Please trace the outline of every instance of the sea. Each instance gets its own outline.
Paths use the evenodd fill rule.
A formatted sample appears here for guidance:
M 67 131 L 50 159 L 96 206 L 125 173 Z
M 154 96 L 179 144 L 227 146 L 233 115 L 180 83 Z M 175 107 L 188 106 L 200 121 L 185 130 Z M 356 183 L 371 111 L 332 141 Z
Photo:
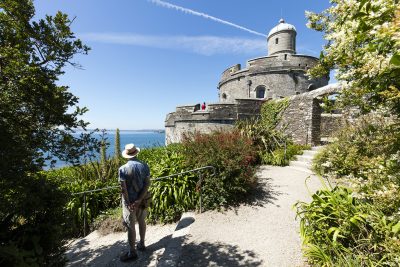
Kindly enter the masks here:
M 121 147 L 120 150 L 123 151 L 125 145 L 131 143 L 140 148 L 140 149 L 156 147 L 165 146 L 165 132 L 162 130 L 120 130 L 120 143 Z M 106 140 L 109 145 L 106 151 L 107 156 L 113 156 L 115 153 L 115 142 L 116 130 L 108 130 L 104 132 L 104 136 Z M 67 163 L 56 159 L 57 161 L 54 166 L 54 168 L 60 168 L 68 165 Z M 102 136 L 103 132 L 98 132 L 93 135 L 100 140 Z M 80 133 L 76 131 L 75 135 L 79 135 Z M 49 167 L 44 168 L 49 170 Z

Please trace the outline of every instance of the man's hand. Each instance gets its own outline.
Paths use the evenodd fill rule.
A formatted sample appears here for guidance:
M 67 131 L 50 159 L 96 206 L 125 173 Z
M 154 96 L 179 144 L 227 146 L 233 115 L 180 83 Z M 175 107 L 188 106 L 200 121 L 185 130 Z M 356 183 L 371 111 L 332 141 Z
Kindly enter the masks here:
M 141 203 L 141 202 L 140 200 L 136 200 L 136 201 L 130 204 L 129 206 L 129 210 L 132 211 L 136 211 L 134 210 L 139 209 L 139 207 Z

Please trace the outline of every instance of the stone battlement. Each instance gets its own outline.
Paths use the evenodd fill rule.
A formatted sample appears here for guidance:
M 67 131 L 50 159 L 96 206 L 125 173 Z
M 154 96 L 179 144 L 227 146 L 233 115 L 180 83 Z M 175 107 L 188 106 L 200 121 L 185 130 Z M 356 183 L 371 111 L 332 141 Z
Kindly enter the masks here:
M 233 128 L 235 122 L 239 119 L 243 119 L 258 116 L 260 113 L 261 104 L 265 101 L 254 99 L 237 99 L 235 103 L 222 103 L 208 104 L 206 110 L 195 110 L 196 105 L 186 105 L 177 107 L 175 112 L 167 114 L 165 122 L 166 132 L 166 144 L 177 142 L 180 142 L 184 133 L 194 132 L 207 133 L 217 130 L 225 130 Z
M 220 87 L 231 80 L 240 79 L 250 75 L 254 75 L 278 72 L 298 71 L 304 73 L 310 68 L 314 67 L 317 63 L 318 59 L 312 56 L 305 55 L 289 54 L 282 54 L 278 55 L 268 56 L 251 59 L 247 61 L 247 67 L 241 70 L 241 64 L 237 64 L 228 68 L 222 73 L 220 81 L 218 87 Z

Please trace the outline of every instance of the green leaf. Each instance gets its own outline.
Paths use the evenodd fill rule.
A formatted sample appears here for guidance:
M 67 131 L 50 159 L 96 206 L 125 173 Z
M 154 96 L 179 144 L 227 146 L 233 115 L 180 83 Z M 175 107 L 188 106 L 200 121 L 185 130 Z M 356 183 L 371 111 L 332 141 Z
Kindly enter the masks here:
M 390 64 L 397 65 L 395 66 L 400 66 L 400 53 L 395 53 L 392 57 L 390 61 Z
M 397 224 L 392 227 L 392 232 L 396 234 L 399 233 L 400 229 L 400 220 Z

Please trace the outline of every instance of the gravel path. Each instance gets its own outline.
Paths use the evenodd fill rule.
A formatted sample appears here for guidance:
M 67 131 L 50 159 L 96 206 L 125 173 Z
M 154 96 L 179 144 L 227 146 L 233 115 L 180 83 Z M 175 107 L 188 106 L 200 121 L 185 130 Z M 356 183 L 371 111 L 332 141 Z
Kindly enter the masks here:
M 307 201 L 311 199 L 308 189 L 313 192 L 320 188 L 321 184 L 318 178 L 307 173 L 287 167 L 262 166 L 258 172 L 259 180 L 259 185 L 248 202 L 235 208 L 222 212 L 213 211 L 195 215 L 195 218 L 182 227 L 188 227 L 174 232 L 177 224 L 148 226 L 146 239 L 147 249 L 144 253 L 139 252 L 139 259 L 133 263 L 121 263 L 119 259 L 120 252 L 127 249 L 127 242 L 126 233 L 117 233 L 101 236 L 98 232 L 94 232 L 82 239 L 76 240 L 70 244 L 67 253 L 69 261 L 68 266 L 156 266 L 159 261 L 162 266 L 171 266 L 171 264 L 165 264 L 168 260 L 179 266 L 225 266 L 229 267 L 242 266 L 306 266 L 301 254 L 299 232 L 299 224 L 295 219 L 295 212 L 292 207 L 298 200 Z M 178 242 L 170 242 L 174 233 L 174 241 L 179 241 L 179 250 L 171 249 L 171 245 Z M 164 255 L 172 251 L 179 251 L 180 255 Z M 180 231 L 186 231 L 184 235 L 175 237 Z M 308 188 L 304 185 L 306 178 Z
M 75 267 L 80 266 L 105 266 L 109 267 L 114 266 L 132 266 L 133 263 L 123 263 L 119 261 L 119 256 L 122 251 L 127 251 L 128 247 L 127 242 L 127 233 L 123 232 L 102 236 L 96 230 L 84 238 L 76 240 L 70 244 L 67 253 L 67 258 L 70 260 L 67 266 L 71 266 Z M 156 266 L 157 262 L 164 251 L 171 238 L 177 224 L 169 224 L 167 225 L 148 225 L 146 236 L 146 244 L 147 248 L 145 252 L 139 252 L 139 259 L 135 261 L 133 266 Z M 136 231 L 138 234 L 138 224 Z
M 308 189 L 313 192 L 320 188 L 321 184 L 317 177 L 288 167 L 281 167 L 263 166 L 258 173 L 260 180 L 260 185 L 252 200 L 248 203 L 222 213 L 214 211 L 196 215 L 196 220 L 191 226 L 190 234 L 186 238 L 178 266 L 277 266 L 306 266 L 301 253 L 301 246 L 299 234 L 299 224 L 295 219 L 295 212 L 292 207 L 298 200 L 307 201 L 311 200 Z M 310 176 L 305 187 L 305 181 Z

